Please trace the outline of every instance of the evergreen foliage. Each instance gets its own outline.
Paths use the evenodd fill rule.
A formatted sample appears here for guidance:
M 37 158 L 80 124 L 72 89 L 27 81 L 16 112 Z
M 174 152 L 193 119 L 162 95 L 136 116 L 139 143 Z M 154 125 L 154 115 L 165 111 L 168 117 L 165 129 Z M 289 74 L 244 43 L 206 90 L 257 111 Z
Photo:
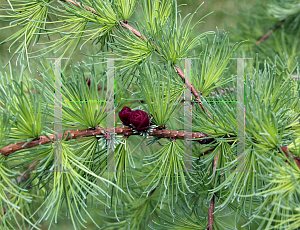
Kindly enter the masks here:
M 198 20 L 202 4 L 192 14 L 183 17 L 180 12 L 181 5 L 175 0 L 57 0 L 46 0 L 23 1 L 7 0 L 7 4 L 1 6 L 0 19 L 11 23 L 0 31 L 18 28 L 17 32 L 11 32 L 0 44 L 9 43 L 13 54 L 0 73 L 0 203 L 0 229 L 56 229 L 55 223 L 69 218 L 73 229 L 179 229 L 280 229 L 291 230 L 300 228 L 300 99 L 300 67 L 299 62 L 300 4 L 298 0 L 283 1 L 279 0 L 259 1 L 251 8 L 241 8 L 236 19 L 237 25 L 227 29 L 231 32 L 208 31 L 197 35 L 195 28 L 207 15 Z M 61 90 L 62 98 L 62 140 L 58 138 L 55 128 L 55 80 L 53 76 L 55 66 L 37 58 L 53 55 L 57 57 L 70 57 L 84 46 L 92 50 L 81 55 L 86 58 L 83 63 L 67 65 L 62 72 Z M 237 154 L 236 67 L 233 57 L 254 58 L 245 62 L 244 90 L 245 120 L 245 154 Z M 117 114 L 124 106 L 145 111 L 151 120 L 148 131 L 139 132 L 131 127 L 124 127 L 116 115 L 116 128 L 108 127 L 108 118 Z M 192 126 L 189 140 L 184 139 L 188 109 L 184 97 L 186 88 L 190 88 L 192 95 Z M 107 88 L 108 80 L 107 62 L 107 58 L 115 58 L 114 81 L 114 98 Z M 183 67 L 185 58 L 192 58 L 192 83 L 187 80 Z M 38 71 L 39 77 L 23 73 L 27 67 Z M 112 113 L 107 103 L 114 99 L 116 113 Z M 190 155 L 186 151 L 186 142 L 191 143 Z M 241 171 L 236 170 L 238 162 L 242 162 Z M 111 166 L 115 167 L 114 171 L 106 170 Z M 12 60 L 16 60 L 16 66 L 12 67 Z M 112 129 L 115 135 L 109 136 Z

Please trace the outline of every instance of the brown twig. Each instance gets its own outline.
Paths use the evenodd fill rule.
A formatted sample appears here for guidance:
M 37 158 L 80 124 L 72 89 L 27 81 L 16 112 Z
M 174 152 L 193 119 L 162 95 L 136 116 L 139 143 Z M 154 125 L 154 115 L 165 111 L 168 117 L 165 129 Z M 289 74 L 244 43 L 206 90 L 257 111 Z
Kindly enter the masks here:
M 208 226 L 207 230 L 213 230 L 213 225 L 214 213 L 213 215 L 214 209 L 214 204 L 215 200 L 214 199 L 214 195 L 211 200 L 211 203 L 209 208 L 208 217 Z
M 156 191 L 157 187 L 156 187 L 150 192 L 148 197 L 149 197 Z
M 3 213 L 5 216 L 6 212 L 6 211 L 4 207 L 3 208 Z M 0 214 L 1 218 L 2 216 L 2 214 Z
M 214 210 L 215 198 L 214 195 L 211 200 L 211 203 L 209 208 L 208 217 L 208 226 L 207 230 L 213 230 L 213 223 L 214 213 L 213 215 Z M 288 147 L 286 146 L 281 146 L 281 148 L 284 153 L 288 159 L 289 159 L 291 155 L 291 157 L 295 160 L 295 162 L 299 168 L 300 170 L 300 158 L 296 156 L 295 156 L 291 153 L 288 152 Z M 215 170 L 219 154 L 219 150 L 214 160 L 213 173 Z M 290 156 L 289 155 L 290 153 Z
M 185 77 L 184 73 L 183 72 L 179 67 L 175 66 L 174 67 L 177 73 L 182 79 L 185 83 L 188 88 L 191 88 L 191 90 L 193 94 L 198 101 L 198 102 L 204 113 L 206 113 L 213 119 L 211 115 L 208 111 L 204 109 L 203 103 L 197 91 L 192 85 Z M 122 27 L 126 28 L 130 30 L 138 37 L 147 41 L 146 37 L 143 35 L 142 37 L 141 33 L 130 26 L 126 23 L 121 23 Z M 157 47 L 154 49 L 159 53 L 158 49 L 159 50 L 161 50 Z
M 215 197 L 213 196 L 211 200 L 211 202 L 208 213 L 208 226 L 207 230 L 213 230 L 213 226 L 214 212 Z M 217 153 L 217 154 L 214 160 L 213 171 L 214 172 L 216 168 L 217 163 L 219 155 L 219 154 L 220 149 Z
M 31 173 L 34 169 L 34 166 L 41 160 L 36 160 L 38 161 L 34 161 L 28 168 L 29 168 L 29 172 L 25 174 L 25 172 L 24 172 L 20 175 L 19 175 L 17 179 L 18 179 L 18 183 L 20 184 L 22 179 L 23 182 L 28 180 L 30 175 L 30 171 Z M 24 178 L 23 176 L 24 174 Z
M 270 34 L 276 30 L 276 29 L 280 28 L 280 27 L 285 21 L 285 19 L 284 19 L 280 21 L 274 28 L 270 30 L 259 39 L 256 43 L 257 45 L 261 44 L 261 43 L 269 38 Z
M 7 156 L 19 150 L 31 148 L 42 144 L 46 144 L 56 140 L 55 135 L 49 135 L 50 140 L 45 136 L 41 136 L 36 140 L 29 142 L 26 146 L 22 147 L 26 142 L 26 141 L 13 144 L 7 146 L 1 149 L 1 154 Z M 109 127 L 104 130 L 98 126 L 93 129 L 75 130 L 70 130 L 65 133 L 64 138 L 66 138 L 68 133 L 69 133 L 67 140 L 78 138 L 85 137 L 100 135 L 105 135 L 104 131 L 112 133 L 114 132 L 114 128 Z M 155 129 L 151 132 L 149 132 L 149 136 L 159 137 L 164 138 L 169 138 L 184 139 L 185 134 L 189 135 L 190 133 L 185 132 L 181 131 L 170 130 L 160 129 Z M 115 133 L 115 134 L 120 135 L 139 135 L 138 133 L 134 133 L 132 128 L 128 127 L 115 127 Z M 208 135 L 201 133 L 192 133 L 192 139 L 204 138 L 208 138 Z M 212 138 L 210 139 L 194 140 L 202 143 L 208 143 L 214 140 Z
M 94 14 L 99 16 L 100 15 L 96 13 L 94 8 L 87 7 L 83 5 L 81 6 L 80 3 L 75 2 L 72 0 L 59 0 L 63 2 L 68 2 L 72 4 L 77 7 L 83 7 L 84 9 L 93 13 Z
M 300 158 L 298 157 L 293 155 L 292 153 L 288 152 L 288 147 L 286 146 L 281 146 L 281 148 L 284 153 L 289 160 L 290 157 L 291 156 L 292 157 L 297 165 L 300 170 Z M 290 153 L 290 156 L 289 155 Z
M 209 153 L 215 149 L 217 147 L 212 147 L 214 148 L 211 148 L 207 150 L 200 154 L 199 158 L 197 159 L 200 160 L 200 157 L 205 155 Z
M 141 33 L 126 23 L 124 22 L 123 24 L 122 21 L 120 21 L 121 26 L 126 29 L 128 29 L 134 33 L 135 35 L 141 39 L 145 39 L 147 41 L 146 37 L 143 35 L 142 37 Z
M 193 94 L 198 101 L 198 102 L 204 113 L 207 113 L 212 119 L 212 117 L 209 112 L 205 110 L 201 99 L 197 91 L 196 90 L 189 81 L 185 78 L 184 74 L 180 68 L 176 66 L 174 66 L 177 72 L 177 73 L 182 79 L 185 83 L 187 87 L 191 88 L 191 90 Z M 136 36 L 147 41 L 146 37 L 129 25 L 128 25 L 127 21 L 120 21 L 121 26 L 124 28 L 128 29 L 133 32 Z M 72 0 L 62 0 L 60 1 L 67 2 L 68 2 L 78 7 L 82 7 L 87 10 L 95 14 L 96 15 L 98 15 L 93 8 L 90 8 L 82 5 L 82 6 L 78 3 L 77 3 Z M 155 47 L 155 49 L 159 54 L 159 47 Z
M 212 117 L 209 113 L 209 112 L 205 110 L 201 99 L 197 91 L 192 85 L 185 77 L 184 73 L 183 72 L 179 67 L 175 66 L 174 66 L 178 75 L 180 76 L 185 83 L 188 88 L 191 88 L 191 90 L 193 94 L 196 98 L 198 101 L 198 102 L 204 113 L 207 113 L 212 119 Z M 122 27 L 126 28 L 133 32 L 136 36 L 147 41 L 146 37 L 143 35 L 142 37 L 141 33 L 130 26 L 126 23 L 121 23 Z M 157 47 L 155 47 L 155 52 L 156 50 L 159 54 L 160 49 Z
M 207 111 L 205 110 L 201 99 L 197 91 L 187 79 L 186 79 L 184 74 L 182 70 L 179 68 L 175 66 L 175 68 L 177 72 L 178 75 L 184 80 L 187 87 L 190 88 L 191 88 L 191 90 L 193 94 L 198 101 L 198 102 L 204 113 L 206 113 L 212 118 L 211 114 Z

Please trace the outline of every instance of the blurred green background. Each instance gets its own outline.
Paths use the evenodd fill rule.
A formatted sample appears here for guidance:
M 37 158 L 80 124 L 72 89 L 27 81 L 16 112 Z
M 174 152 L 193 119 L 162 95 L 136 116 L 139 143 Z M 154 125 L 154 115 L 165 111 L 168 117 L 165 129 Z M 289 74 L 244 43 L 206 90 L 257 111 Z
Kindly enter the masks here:
M 204 3 L 195 16 L 192 21 L 192 25 L 194 23 L 207 14 L 213 12 L 213 13 L 208 16 L 204 19 L 205 23 L 201 23 L 197 25 L 193 31 L 194 35 L 207 31 L 215 31 L 217 26 L 220 32 L 228 26 L 234 26 L 236 23 L 235 19 L 232 16 L 238 15 L 237 14 L 238 7 L 240 7 L 243 1 L 229 0 L 211 0 Z M 184 0 L 178 0 L 178 5 L 185 4 L 179 8 L 182 14 L 182 18 L 186 15 L 194 12 L 197 7 L 203 3 L 203 1 L 197 0 L 190 1 Z M 7 43 L 0 46 L 0 63 L 6 64 L 7 60 L 11 57 L 13 51 L 9 52 L 8 48 L 11 43 Z M 88 53 L 92 52 L 90 48 L 90 42 L 88 45 L 84 46 L 80 53 L 78 48 L 72 56 L 72 60 L 75 62 L 82 61 L 86 59 L 81 53 L 81 52 Z M 2 41 L 18 30 L 18 28 L 9 29 L 1 30 L 0 37 L 0 41 Z M 135 22 L 137 18 L 137 14 L 141 14 L 141 10 L 139 8 L 136 15 L 135 13 L 130 20 L 131 22 Z M 0 27 L 8 26 L 10 22 L 0 21 Z M 7 1 L 3 0 L 0 0 L 0 6 L 7 5 Z M 46 57 L 53 57 L 56 55 L 52 53 L 53 54 L 46 55 Z M 247 4 L 251 4 L 255 0 L 250 0 L 252 1 L 247 1 Z M 41 38 L 41 41 L 47 41 L 46 38 Z M 42 61 L 46 63 L 45 56 Z

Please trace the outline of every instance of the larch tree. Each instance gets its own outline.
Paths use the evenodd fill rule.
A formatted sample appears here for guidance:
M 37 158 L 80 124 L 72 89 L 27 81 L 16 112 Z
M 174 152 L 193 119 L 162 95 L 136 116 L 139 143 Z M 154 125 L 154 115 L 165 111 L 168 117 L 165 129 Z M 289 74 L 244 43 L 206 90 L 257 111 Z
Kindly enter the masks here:
M 207 15 L 201 18 L 201 4 L 193 14 L 182 17 L 179 4 L 174 0 L 8 0 L 0 6 L 0 19 L 10 23 L 0 29 L 8 34 L 0 44 L 9 43 L 10 58 L 0 73 L 0 199 L 1 229 L 56 229 L 57 223 L 69 220 L 73 229 L 215 229 L 281 229 L 290 230 L 300 228 L 300 117 L 299 61 L 300 7 L 299 0 L 257 1 L 255 5 L 240 10 L 236 17 L 236 26 L 229 28 L 230 33 L 209 31 L 198 34 L 195 28 Z M 75 58 L 85 60 L 74 64 Z

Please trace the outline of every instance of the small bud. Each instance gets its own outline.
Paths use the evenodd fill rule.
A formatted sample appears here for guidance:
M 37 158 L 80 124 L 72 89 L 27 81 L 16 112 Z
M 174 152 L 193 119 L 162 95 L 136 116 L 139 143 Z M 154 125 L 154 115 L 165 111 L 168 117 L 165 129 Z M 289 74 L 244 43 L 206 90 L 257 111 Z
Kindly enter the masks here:
M 128 126 L 130 123 L 130 116 L 132 112 L 131 108 L 130 108 L 126 106 L 122 108 L 122 110 L 118 113 L 119 115 L 120 120 L 122 121 L 124 125 Z
M 137 111 L 133 111 L 130 116 L 130 122 L 132 125 L 137 131 L 141 131 L 146 130 L 149 128 L 150 124 L 149 117 L 147 113 L 141 110 L 135 110 Z
M 90 78 L 86 78 L 86 80 L 88 87 L 90 87 L 91 81 L 91 79 Z

